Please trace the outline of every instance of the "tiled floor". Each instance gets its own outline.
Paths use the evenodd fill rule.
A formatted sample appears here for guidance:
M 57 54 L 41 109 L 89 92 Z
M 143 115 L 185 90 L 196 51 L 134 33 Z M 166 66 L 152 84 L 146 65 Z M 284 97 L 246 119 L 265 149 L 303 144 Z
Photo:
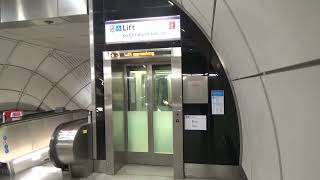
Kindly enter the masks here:
M 173 169 L 169 167 L 142 166 L 136 165 L 128 165 L 120 170 L 118 174 L 114 176 L 110 176 L 105 174 L 100 174 L 96 173 L 87 178 L 77 179 L 80 180 L 173 180 L 172 173 L 173 175 Z M 56 168 L 49 164 L 44 165 L 36 167 L 25 171 L 13 177 L 0 177 L 0 180 L 77 180 L 70 177 L 69 173 L 66 172 L 62 173 L 61 170 Z M 192 179 L 188 178 L 187 180 L 195 180 L 197 179 Z

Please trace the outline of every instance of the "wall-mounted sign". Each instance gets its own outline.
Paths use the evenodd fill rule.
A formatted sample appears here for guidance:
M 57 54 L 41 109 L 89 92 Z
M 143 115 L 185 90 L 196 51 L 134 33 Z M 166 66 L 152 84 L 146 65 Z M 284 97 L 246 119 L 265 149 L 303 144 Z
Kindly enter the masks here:
M 212 112 L 213 115 L 224 115 L 224 91 L 222 90 L 212 90 L 211 93 Z
M 12 121 L 21 120 L 21 119 L 23 115 L 23 111 L 12 111 L 10 115 L 10 117 Z
M 185 130 L 207 130 L 207 119 L 206 115 L 185 115 Z
M 143 42 L 162 41 L 181 40 L 180 21 L 180 15 L 176 16 L 170 16 L 158 17 L 146 18 L 134 19 L 118 20 L 106 21 L 105 26 L 105 34 L 106 38 L 105 40 L 106 44 L 117 44 L 126 43 Z
M 5 154 L 7 154 L 11 151 L 9 151 L 8 138 L 7 136 L 3 136 L 2 141 L 3 139 L 3 146 Z

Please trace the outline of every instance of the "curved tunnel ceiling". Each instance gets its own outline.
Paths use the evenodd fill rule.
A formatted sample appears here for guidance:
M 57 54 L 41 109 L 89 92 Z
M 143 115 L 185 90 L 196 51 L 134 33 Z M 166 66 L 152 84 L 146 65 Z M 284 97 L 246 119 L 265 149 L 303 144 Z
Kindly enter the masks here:
M 38 110 L 50 110 L 56 107 L 65 107 L 70 110 L 82 108 L 87 109 L 91 103 L 90 70 L 89 56 L 88 23 L 75 23 L 71 24 L 65 24 L 45 26 L 38 26 L 21 28 L 5 29 L 0 30 L 0 110 L 13 109 L 21 109 L 33 111 Z
M 320 99 L 320 86 L 318 82 L 320 75 L 320 50 L 320 25 L 319 21 L 320 15 L 320 1 L 316 0 L 301 1 L 297 0 L 272 0 L 268 1 L 260 0 L 175 0 L 179 5 L 198 23 L 213 45 L 229 74 L 238 104 L 241 118 L 242 140 L 242 165 L 249 180 L 287 180 L 318 179 L 320 175 L 320 157 L 318 153 L 320 149 L 319 135 Z

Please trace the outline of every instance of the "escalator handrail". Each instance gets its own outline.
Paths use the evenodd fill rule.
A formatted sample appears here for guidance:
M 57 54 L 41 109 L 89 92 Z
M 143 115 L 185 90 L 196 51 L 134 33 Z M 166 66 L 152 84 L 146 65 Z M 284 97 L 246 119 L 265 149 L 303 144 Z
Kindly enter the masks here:
M 53 117 L 61 115 L 75 113 L 83 111 L 88 111 L 86 110 L 83 109 L 79 110 L 70 111 L 58 112 L 54 112 L 50 111 L 50 112 L 36 114 L 32 116 L 33 115 L 30 115 L 26 118 L 22 118 L 21 120 L 15 121 L 11 121 L 4 123 L 0 124 L 0 128 L 2 127 L 14 125 L 28 122 L 33 121 L 40 120 L 49 117 Z

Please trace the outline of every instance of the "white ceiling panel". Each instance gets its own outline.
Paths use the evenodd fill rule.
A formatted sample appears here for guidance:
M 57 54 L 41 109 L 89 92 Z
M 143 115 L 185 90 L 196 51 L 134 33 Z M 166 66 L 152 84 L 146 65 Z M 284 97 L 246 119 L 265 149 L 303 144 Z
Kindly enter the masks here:
M 5 64 L 11 52 L 15 46 L 17 42 L 11 40 L 1 39 L 0 37 L 0 64 Z
M 22 96 L 20 106 L 21 107 L 30 109 L 32 105 L 39 106 L 38 101 L 44 99 L 52 87 L 54 82 L 58 82 L 72 70 L 80 64 L 87 60 L 89 56 L 89 34 L 88 23 L 69 23 L 65 22 L 65 24 L 48 25 L 19 28 L 5 29 L 0 29 L 0 64 L 4 63 L 8 60 L 10 64 L 15 66 L 7 66 L 0 74 L 0 89 L 11 89 L 21 91 L 25 86 L 31 75 L 31 72 L 25 69 L 35 70 L 40 65 L 37 71 L 40 75 L 34 74 L 30 80 L 24 92 L 31 95 L 39 100 L 36 100 L 28 96 Z M 50 110 L 55 107 L 60 106 L 65 106 L 69 99 L 81 90 L 90 80 L 90 67 L 88 63 L 75 70 L 75 73 L 68 76 L 52 91 L 41 105 L 41 109 Z M 53 57 L 49 57 L 41 64 L 42 60 L 54 49 Z M 70 103 L 69 107 L 77 108 L 77 103 Z M 18 100 L 18 97 L 15 97 L 11 105 L 14 106 Z M 12 51 L 18 41 L 20 41 L 19 45 Z M 8 104 L 0 98 L 0 103 Z M 8 58 L 11 51 L 13 52 L 9 59 Z M 18 66 L 23 68 L 14 67 Z M 1 64 L 0 69 L 2 69 Z
M 57 107 L 65 107 L 65 106 L 69 100 L 69 98 L 62 93 L 59 89 L 55 88 L 54 88 L 47 97 L 44 101 L 45 105 L 46 103 L 50 108 L 55 109 Z
M 230 12 L 222 1 L 218 1 L 217 3 L 215 19 L 214 31 L 213 38 L 213 42 L 216 46 L 216 49 L 225 65 L 226 65 L 227 70 L 230 74 L 231 79 L 234 79 L 252 75 L 258 73 L 254 60 L 251 55 L 248 47 L 245 42 L 245 40 L 242 35 L 235 21 Z
M 67 74 L 69 70 L 60 62 L 54 58 L 52 57 L 48 57 L 45 62 L 42 63 L 38 70 L 39 73 L 43 75 L 49 79 L 54 82 L 58 82 L 61 78 Z
M 18 28 L 6 29 L 0 30 L 0 36 L 2 36 L 18 40 L 21 40 L 41 46 L 62 50 L 73 54 L 77 54 L 89 58 L 89 26 L 87 22 L 83 23 L 68 23 L 51 25 L 37 26 L 32 27 Z
M 9 60 L 10 64 L 23 67 L 31 70 L 35 70 L 48 54 L 49 53 L 49 49 L 39 48 L 41 47 L 36 46 L 28 45 L 30 44 L 21 43 L 15 50 Z
M 74 97 L 74 101 L 78 103 L 78 104 L 82 106 L 82 108 L 85 108 L 89 106 L 91 102 L 91 95 L 86 89 L 82 89 L 84 90 L 80 91 L 80 93 Z
M 210 22 L 206 19 L 204 15 L 201 11 L 206 11 L 202 9 L 201 9 L 193 3 L 193 0 L 184 0 L 183 3 L 184 8 L 193 16 L 203 29 L 208 36 L 211 37 L 211 29 L 212 21 Z M 203 0 L 206 1 L 208 0 Z
M 23 89 L 26 84 L 28 80 L 31 75 L 31 72 L 22 68 L 10 66 L 8 67 L 6 67 L 0 75 L 0 88 L 3 89 L 11 89 L 15 90 L 20 91 Z
M 319 49 L 320 45 L 320 38 L 319 34 L 320 30 L 320 25 L 319 21 L 320 13 L 319 9 L 320 5 L 320 0 L 308 0 L 304 1 L 300 0 L 227 0 L 230 6 L 242 27 L 246 35 L 256 57 L 259 66 L 261 70 L 265 71 L 287 66 L 312 60 L 320 57 L 320 53 Z
M 41 102 L 38 100 L 32 97 L 27 95 L 23 95 L 20 100 L 19 104 L 18 105 L 18 109 L 31 110 L 36 110 L 38 106 L 39 106 Z
M 74 110 L 81 109 L 79 106 L 72 102 L 70 102 L 66 107 L 67 110 Z
M 68 75 L 58 84 L 61 89 L 63 89 L 71 96 L 75 95 L 82 87 L 83 89 L 83 85 L 80 82 L 73 74 L 70 74 Z
M 16 108 L 16 104 L 18 100 L 19 96 L 19 93 L 14 91 L 10 91 L 0 90 L 0 110 L 5 110 L 9 109 Z
M 33 96 L 38 98 L 39 99 L 43 99 L 48 92 L 52 87 L 52 83 L 49 82 L 49 81 L 42 77 L 38 75 L 34 75 L 31 79 L 28 85 L 25 90 L 25 92 Z

